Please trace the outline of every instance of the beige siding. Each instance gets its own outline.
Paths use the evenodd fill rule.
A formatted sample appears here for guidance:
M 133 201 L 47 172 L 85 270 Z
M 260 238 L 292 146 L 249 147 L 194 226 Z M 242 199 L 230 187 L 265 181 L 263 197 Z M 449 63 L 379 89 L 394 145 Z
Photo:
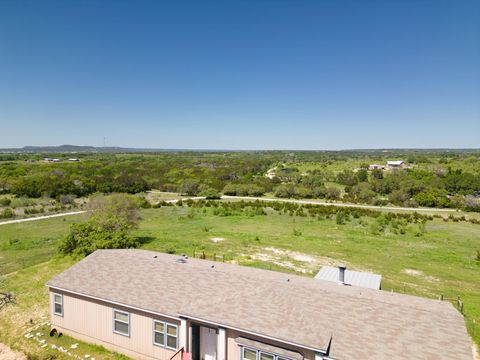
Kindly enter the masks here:
M 159 317 L 148 313 L 117 306 L 104 302 L 68 293 L 50 290 L 51 324 L 59 331 L 81 340 L 102 345 L 110 349 L 127 355 L 135 359 L 152 359 L 169 360 L 176 351 L 153 345 L 153 319 L 172 323 L 178 325 L 179 347 L 182 342 L 180 324 L 180 320 Z M 234 340 L 240 336 L 293 351 L 301 353 L 305 360 L 315 360 L 315 355 L 313 351 L 256 336 L 230 329 L 226 329 L 226 360 L 240 360 L 240 347 Z M 113 332 L 113 308 L 130 313 L 130 336 L 124 336 Z M 54 315 L 54 294 L 63 294 L 63 316 Z M 187 321 L 187 326 L 190 326 L 190 321 Z M 196 322 L 202 325 L 209 325 Z
M 234 330 L 227 329 L 227 360 L 240 360 L 240 346 L 234 341 L 238 337 L 245 337 L 253 340 L 262 342 L 271 345 L 283 348 L 289 350 L 297 352 L 303 355 L 305 360 L 315 360 L 315 354 L 313 351 L 304 349 L 299 347 L 288 345 L 278 342 L 269 340 L 261 337 L 255 336 L 245 333 Z
M 159 317 L 143 312 L 120 307 L 104 302 L 94 300 L 75 295 L 65 293 L 63 297 L 64 306 L 63 317 L 54 314 L 53 305 L 53 294 L 62 292 L 51 291 L 51 320 L 52 326 L 65 333 L 82 340 L 99 344 L 116 351 L 124 353 L 137 359 L 153 359 L 168 360 L 174 353 L 174 351 L 153 345 L 153 319 L 170 322 L 180 326 L 180 321 Z M 130 313 L 130 336 L 128 337 L 113 332 L 113 308 L 120 310 L 125 311 Z M 179 328 L 178 335 L 181 333 Z M 179 337 L 179 346 L 181 342 Z

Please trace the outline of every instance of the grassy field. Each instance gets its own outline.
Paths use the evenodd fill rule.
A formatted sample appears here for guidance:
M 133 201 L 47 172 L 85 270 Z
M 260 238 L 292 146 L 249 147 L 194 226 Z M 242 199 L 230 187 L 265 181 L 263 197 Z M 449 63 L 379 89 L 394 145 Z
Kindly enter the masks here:
M 439 219 L 427 222 L 425 234 L 419 236 L 414 224 L 410 225 L 404 235 L 396 234 L 388 228 L 380 234 L 373 235 L 371 228 L 372 218 L 352 219 L 344 225 L 339 225 L 332 219 L 321 219 L 305 217 L 294 217 L 269 211 L 267 215 L 240 214 L 229 216 L 214 215 L 212 208 L 196 209 L 176 206 L 142 210 L 143 219 L 135 235 L 145 239 L 144 248 L 179 254 L 184 252 L 192 257 L 194 250 L 198 255 L 204 252 L 207 256 L 222 255 L 226 261 L 313 276 L 322 265 L 345 262 L 349 268 L 375 272 L 383 275 L 382 289 L 436 298 L 441 294 L 448 298 L 460 296 L 464 302 L 468 325 L 472 334 L 471 319 L 480 320 L 480 264 L 476 259 L 476 251 L 480 249 L 480 226 L 464 222 L 445 222 Z M 75 216 L 64 219 L 58 218 L 20 224 L 5 225 L 0 228 L 0 271 L 8 274 L 5 287 L 19 295 L 18 305 L 8 307 L 0 318 L 0 341 L 13 346 L 21 334 L 17 331 L 7 331 L 25 323 L 31 317 L 47 313 L 47 299 L 44 285 L 47 280 L 73 263 L 72 259 L 55 257 L 55 250 L 60 237 L 66 232 L 70 223 L 81 220 L 83 216 Z M 26 351 L 31 343 L 21 339 L 17 348 Z M 480 327 L 475 332 L 475 341 L 480 344 Z

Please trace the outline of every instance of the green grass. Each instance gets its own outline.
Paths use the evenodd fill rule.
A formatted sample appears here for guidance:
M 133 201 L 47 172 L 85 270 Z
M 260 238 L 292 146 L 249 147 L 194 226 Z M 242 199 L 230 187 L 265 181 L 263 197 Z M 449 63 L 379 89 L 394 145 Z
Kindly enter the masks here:
M 59 238 L 68 231 L 70 224 L 74 222 L 78 222 L 87 215 L 77 215 L 53 218 L 44 220 L 34 221 L 4 225 L 0 225 L 0 275 L 8 273 L 47 261 L 56 253 L 58 245 Z
M 395 234 L 391 229 L 379 235 L 372 235 L 370 225 L 374 220 L 370 218 L 354 219 L 344 225 L 337 225 L 333 219 L 322 219 L 282 215 L 269 211 L 267 216 L 250 216 L 243 214 L 231 216 L 214 216 L 211 208 L 199 209 L 173 206 L 156 209 L 143 209 L 140 227 L 133 234 L 146 240 L 142 248 L 180 254 L 184 252 L 191 256 L 194 250 L 200 253 L 224 255 L 227 262 L 231 260 L 244 265 L 270 268 L 281 271 L 305 271 L 305 275 L 312 276 L 323 263 L 346 262 L 351 269 L 368 270 L 383 275 L 383 289 L 435 298 L 442 294 L 447 298 L 459 296 L 464 300 L 468 327 L 473 334 L 471 319 L 480 322 L 480 265 L 475 259 L 476 251 L 480 249 L 480 226 L 464 222 L 445 222 L 439 219 L 427 222 L 426 233 L 422 236 L 416 236 L 417 225 L 409 225 L 405 235 Z M 4 225 L 0 227 L 0 260 L 9 273 L 13 271 L 7 278 L 6 288 L 19 294 L 19 305 L 10 307 L 0 318 L 0 341 L 14 345 L 19 333 L 7 336 L 1 327 L 11 328 L 20 317 L 24 323 L 33 314 L 46 313 L 47 301 L 45 282 L 55 274 L 70 266 L 74 262 L 67 258 L 56 258 L 47 263 L 53 256 L 60 237 L 66 232 L 70 223 L 84 218 L 77 216 L 63 219 L 51 219 L 22 224 Z M 312 256 L 313 265 L 292 257 L 297 254 Z M 480 345 L 480 327 L 476 326 L 475 341 Z M 10 239 L 20 239 L 20 243 L 10 244 Z M 272 248 L 283 252 L 274 254 Z M 222 238 L 217 243 L 211 238 Z
M 17 294 L 17 303 L 6 307 L 1 311 L 0 322 L 0 342 L 5 343 L 14 350 L 23 352 L 33 359 L 73 359 L 55 350 L 51 350 L 51 345 L 61 346 L 82 357 L 86 354 L 102 360 L 110 359 L 119 360 L 127 360 L 125 356 L 111 352 L 100 346 L 85 343 L 66 336 L 49 338 L 49 325 L 41 325 L 49 320 L 48 303 L 48 293 L 45 283 L 55 275 L 65 270 L 76 262 L 67 257 L 58 258 L 17 271 L 6 276 L 4 287 L 8 290 Z M 40 338 L 47 341 L 48 345 L 45 350 L 38 341 L 32 338 L 28 339 L 23 336 L 28 333 L 34 334 L 38 332 L 44 335 Z M 75 343 L 79 343 L 77 349 L 71 351 L 70 346 Z

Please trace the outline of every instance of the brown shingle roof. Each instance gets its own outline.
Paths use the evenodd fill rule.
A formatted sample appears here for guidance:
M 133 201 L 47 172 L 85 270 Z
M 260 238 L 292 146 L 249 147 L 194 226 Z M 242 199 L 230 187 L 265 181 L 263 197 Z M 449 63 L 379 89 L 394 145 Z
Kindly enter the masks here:
M 470 341 L 466 331 L 463 318 L 450 303 L 382 291 L 344 286 L 294 275 L 190 258 L 184 263 L 177 263 L 178 256 L 142 250 L 99 250 L 51 280 L 48 286 L 62 289 L 154 312 L 172 316 L 185 315 L 320 350 L 326 349 L 332 336 L 330 356 L 339 359 L 443 359 L 472 360 Z

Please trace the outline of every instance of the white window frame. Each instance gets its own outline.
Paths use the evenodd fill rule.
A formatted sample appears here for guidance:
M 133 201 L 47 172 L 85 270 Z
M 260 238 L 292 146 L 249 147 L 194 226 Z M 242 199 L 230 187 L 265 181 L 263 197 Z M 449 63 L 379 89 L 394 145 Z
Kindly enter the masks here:
M 176 324 L 160 320 L 156 320 L 154 319 L 152 323 L 153 325 L 152 324 L 153 345 L 165 348 L 170 350 L 174 350 L 174 351 L 178 350 L 179 344 L 179 326 Z M 168 336 L 173 337 L 172 335 L 168 335 L 168 326 L 174 327 L 175 329 L 176 334 L 174 338 L 176 339 L 176 347 L 172 347 L 168 346 Z M 163 334 L 164 336 L 164 344 L 156 343 L 155 340 L 155 335 L 156 333 Z M 164 332 L 156 331 L 155 328 L 155 323 L 159 323 L 163 324 L 164 328 Z
M 247 350 L 252 351 L 256 353 L 256 360 L 261 360 L 261 353 L 268 355 L 273 356 L 273 360 L 293 360 L 289 358 L 288 357 L 264 351 L 251 347 L 242 345 L 241 348 L 241 359 L 239 360 L 247 360 L 244 356 L 244 351 Z
M 113 333 L 128 337 L 130 337 L 130 314 L 129 312 L 117 309 L 113 309 L 112 316 L 112 327 Z M 127 325 L 128 329 L 127 333 L 124 333 L 115 329 L 115 322 L 118 322 Z M 120 313 L 124 315 L 127 315 L 128 319 L 128 321 L 126 322 L 115 318 L 115 313 Z
M 53 293 L 53 311 L 55 315 L 63 317 L 64 313 L 64 299 L 63 294 Z M 60 305 L 61 307 L 61 311 L 60 313 L 56 311 L 56 305 Z M 56 300 L 57 295 L 58 296 L 60 296 L 61 300 L 61 301 L 59 304 Z

